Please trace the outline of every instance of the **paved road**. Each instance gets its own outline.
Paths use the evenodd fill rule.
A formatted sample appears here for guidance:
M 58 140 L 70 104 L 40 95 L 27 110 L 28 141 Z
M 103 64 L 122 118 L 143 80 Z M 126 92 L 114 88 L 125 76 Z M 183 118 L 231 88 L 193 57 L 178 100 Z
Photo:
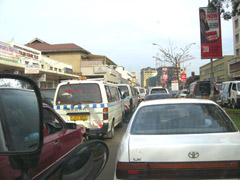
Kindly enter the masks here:
M 120 128 L 116 127 L 115 130 L 115 135 L 113 139 L 105 139 L 104 142 L 108 145 L 109 149 L 109 158 L 107 163 L 104 169 L 97 179 L 95 180 L 113 180 L 115 168 L 115 164 L 118 147 L 124 133 L 126 129 L 128 124 L 127 123 L 123 123 L 123 127 Z

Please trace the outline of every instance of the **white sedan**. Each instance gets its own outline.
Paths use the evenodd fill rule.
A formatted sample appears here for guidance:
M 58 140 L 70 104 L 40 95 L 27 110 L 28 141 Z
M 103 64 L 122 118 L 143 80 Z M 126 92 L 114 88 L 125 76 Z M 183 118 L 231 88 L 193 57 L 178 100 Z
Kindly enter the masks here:
M 125 134 L 119 147 L 116 164 L 115 179 L 239 179 L 240 175 L 240 134 L 236 126 L 226 113 L 217 104 L 210 100 L 190 99 L 168 99 L 166 100 L 155 100 L 142 102 L 137 109 L 131 119 Z

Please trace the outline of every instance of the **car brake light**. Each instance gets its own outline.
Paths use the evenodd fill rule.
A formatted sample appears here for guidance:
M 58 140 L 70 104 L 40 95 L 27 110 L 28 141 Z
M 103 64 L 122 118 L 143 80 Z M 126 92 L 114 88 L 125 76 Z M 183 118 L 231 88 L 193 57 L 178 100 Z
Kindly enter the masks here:
M 116 170 L 116 177 L 119 179 L 147 179 L 151 178 L 156 179 L 175 179 L 179 178 L 184 179 L 186 178 L 191 179 L 199 178 L 206 179 L 210 179 L 229 178 L 239 178 L 239 162 L 235 161 L 227 161 L 223 162 L 203 162 L 181 163 L 146 163 L 148 162 L 142 163 L 136 163 L 118 162 Z M 224 171 L 224 177 L 222 176 Z
M 196 86 L 195 84 L 193 93 L 195 96 L 196 92 L 196 89 L 197 85 Z
M 108 108 L 103 108 L 103 120 L 108 120 Z

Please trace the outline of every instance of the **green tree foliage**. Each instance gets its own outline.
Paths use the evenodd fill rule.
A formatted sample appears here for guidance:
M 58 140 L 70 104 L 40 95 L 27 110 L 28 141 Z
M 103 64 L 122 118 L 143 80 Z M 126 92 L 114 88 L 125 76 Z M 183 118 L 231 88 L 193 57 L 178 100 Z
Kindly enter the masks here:
M 220 8 L 220 10 L 222 17 L 226 20 L 228 20 L 237 15 L 240 15 L 239 4 L 240 6 L 240 0 L 211 0 L 211 1 L 208 6 L 211 8 L 216 9 L 216 8 Z

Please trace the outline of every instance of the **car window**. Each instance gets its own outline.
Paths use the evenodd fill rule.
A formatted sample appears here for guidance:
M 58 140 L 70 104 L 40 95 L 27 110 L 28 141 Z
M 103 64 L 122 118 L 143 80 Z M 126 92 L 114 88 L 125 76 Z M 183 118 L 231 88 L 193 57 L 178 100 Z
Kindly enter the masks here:
M 52 98 L 53 100 L 55 93 L 56 89 L 49 89 L 47 90 L 42 90 L 40 91 L 41 93 L 42 98 Z
M 234 82 L 232 89 L 236 91 L 236 84 Z
M 240 91 L 240 83 L 237 83 L 237 90 Z
M 49 135 L 50 134 L 53 134 L 60 131 L 64 129 L 63 127 L 64 127 L 62 123 L 58 118 L 51 110 L 44 108 L 43 111 L 43 120 L 48 130 Z
M 122 94 L 126 93 L 124 94 L 127 96 L 129 96 L 129 92 L 127 86 L 119 86 L 119 90 L 120 89 Z
M 83 84 L 76 84 L 64 85 L 59 88 L 59 91 L 57 97 L 57 104 L 67 104 L 94 103 L 101 103 L 102 101 L 100 89 L 98 84 L 90 83 L 92 84 L 85 83 Z
M 226 115 L 218 106 L 209 104 L 167 104 L 165 105 L 151 105 L 143 107 L 139 110 L 134 119 L 131 131 L 132 134 L 189 134 L 210 133 L 214 133 L 233 132 L 237 131 L 235 127 L 232 122 Z
M 167 93 L 167 91 L 166 90 L 162 88 L 157 88 L 159 89 L 153 89 L 151 90 L 151 94 L 160 93 Z

